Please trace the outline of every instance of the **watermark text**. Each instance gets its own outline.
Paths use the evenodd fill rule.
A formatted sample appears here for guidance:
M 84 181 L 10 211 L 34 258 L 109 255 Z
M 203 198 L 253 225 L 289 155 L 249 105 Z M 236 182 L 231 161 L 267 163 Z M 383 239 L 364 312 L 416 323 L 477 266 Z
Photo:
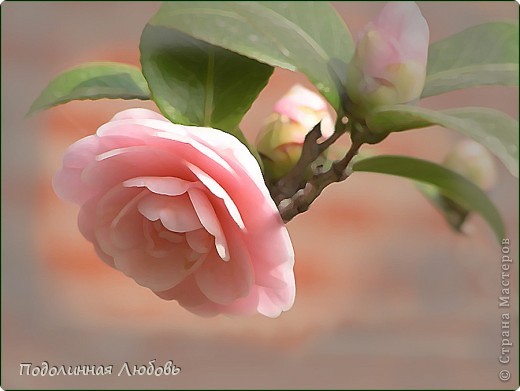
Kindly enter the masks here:
M 20 363 L 20 375 L 37 376 L 103 376 L 115 374 L 113 364 L 107 365 L 50 365 L 48 361 L 44 361 L 39 365 L 33 365 L 33 363 Z M 163 366 L 157 365 L 155 358 L 144 365 L 132 365 L 127 362 L 123 364 L 117 373 L 117 376 L 141 376 L 145 375 L 150 376 L 177 375 L 181 372 L 181 368 L 174 364 L 172 360 L 167 361 Z

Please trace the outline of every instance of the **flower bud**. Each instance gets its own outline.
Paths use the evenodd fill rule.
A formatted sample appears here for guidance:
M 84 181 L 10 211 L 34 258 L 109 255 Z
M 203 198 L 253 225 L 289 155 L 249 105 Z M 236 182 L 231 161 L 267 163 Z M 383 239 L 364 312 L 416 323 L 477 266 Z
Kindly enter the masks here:
M 379 105 L 398 104 L 410 102 L 419 98 L 424 87 L 426 71 L 429 37 L 429 28 L 417 5 L 413 2 L 388 2 L 374 21 L 369 23 L 359 37 L 354 57 L 348 67 L 346 88 L 350 100 L 356 110 L 364 114 L 371 109 Z
M 481 145 L 473 140 L 468 139 L 458 143 L 448 154 L 444 160 L 444 166 L 462 175 L 484 190 L 490 190 L 496 182 L 496 169 L 494 161 L 490 153 Z
M 301 155 L 302 147 L 306 136 L 321 120 L 321 128 L 323 139 L 330 137 L 335 129 L 325 101 L 317 94 L 300 85 L 296 85 L 274 105 L 274 112 L 268 119 L 265 126 L 258 136 L 256 143 L 258 151 L 262 158 L 267 177 L 273 180 L 277 180 L 286 175 L 297 162 Z

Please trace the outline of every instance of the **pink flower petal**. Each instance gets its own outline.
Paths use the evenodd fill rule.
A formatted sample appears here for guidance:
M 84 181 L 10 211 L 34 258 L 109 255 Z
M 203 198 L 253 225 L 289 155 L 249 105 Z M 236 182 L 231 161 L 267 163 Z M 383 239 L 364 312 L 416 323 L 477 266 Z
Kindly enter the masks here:
M 147 195 L 139 201 L 138 208 L 139 212 L 149 220 L 152 221 L 160 220 L 165 228 L 173 232 L 188 232 L 202 228 L 201 222 L 187 195 L 175 196 L 169 196 L 157 195 L 152 193 Z
M 227 261 L 229 260 L 229 253 L 227 241 L 218 218 L 212 205 L 203 191 L 195 188 L 190 188 L 188 193 L 194 208 L 203 226 L 209 233 L 215 237 L 215 245 L 218 253 L 222 260 Z
M 182 282 L 171 288 L 167 290 L 161 291 L 155 291 L 154 293 L 160 297 L 166 300 L 177 300 L 182 306 L 189 307 L 199 306 L 208 302 L 208 298 L 204 295 L 198 286 L 193 275 L 189 275 L 191 276 L 186 277 Z
M 114 234 L 114 228 L 117 227 L 119 221 L 129 213 L 137 211 L 137 203 L 148 191 L 137 188 L 126 189 L 120 185 L 113 188 L 98 199 L 95 205 L 94 213 L 87 215 L 83 214 L 81 224 L 83 228 L 91 229 L 94 225 L 94 237 L 101 250 L 108 255 L 112 256 L 120 249 L 144 244 L 144 237 L 136 234 L 136 229 L 139 233 L 141 229 L 140 219 L 137 226 L 133 225 L 126 227 L 129 231 L 122 233 L 122 236 L 127 236 L 131 238 L 128 242 Z M 90 201 L 84 205 L 89 206 Z M 133 215 L 131 217 L 139 217 Z M 91 222 L 87 225 L 90 220 Z
M 158 194 L 172 196 L 176 196 L 185 193 L 188 189 L 196 184 L 196 183 L 173 177 L 138 177 L 127 180 L 122 184 L 127 187 L 146 187 L 152 192 Z
M 318 121 L 318 120 L 309 121 L 306 114 L 311 114 L 306 112 L 301 108 L 307 108 L 314 112 L 325 111 L 327 110 L 327 106 L 323 98 L 316 93 L 296 83 L 286 95 L 275 104 L 274 111 L 280 114 L 288 116 L 292 120 L 303 124 L 312 128 Z
M 213 194 L 224 201 L 225 204 L 229 213 L 240 229 L 245 229 L 244 223 L 236 205 L 226 191 L 212 178 L 198 167 L 194 165 L 187 162 L 188 167 L 206 187 Z
M 186 240 L 189 246 L 195 251 L 201 253 L 205 253 L 209 252 L 212 248 L 212 241 L 213 243 L 212 236 L 204 229 L 200 229 L 192 231 L 186 233 Z
M 83 168 L 98 154 L 100 149 L 100 145 L 99 138 L 93 135 L 91 135 L 79 140 L 68 148 L 63 158 L 63 166 L 70 168 Z
M 143 217 L 139 212 L 137 207 L 143 198 L 147 197 L 147 191 L 143 190 L 129 201 L 119 212 L 110 225 L 109 239 L 114 247 L 120 250 L 129 250 L 144 244 L 145 240 L 142 229 L 142 223 Z
M 132 108 L 120 112 L 115 115 L 110 121 L 111 122 L 130 119 L 132 120 L 139 119 L 155 119 L 164 121 L 168 120 L 160 114 L 154 111 L 148 109 L 140 108 Z
M 154 291 L 165 291 L 175 286 L 200 267 L 204 260 L 205 255 L 201 255 L 197 261 L 193 262 L 189 262 L 184 258 L 184 254 L 180 253 L 176 256 L 159 259 L 150 255 L 145 248 L 141 248 L 126 252 L 119 252 L 113 255 L 115 266 L 124 273 L 135 280 L 139 284 L 149 288 Z
M 287 230 L 283 225 L 277 229 L 268 225 L 264 226 L 264 228 L 246 225 L 247 231 L 232 235 L 234 245 L 247 248 L 254 271 L 255 280 L 252 292 L 257 290 L 256 302 L 257 311 L 267 316 L 274 317 L 291 308 L 295 299 L 295 285 L 293 269 L 294 261 L 294 253 Z M 233 232 L 233 226 L 229 226 L 226 219 L 222 219 L 223 227 L 226 232 Z M 217 208 L 217 213 L 220 217 L 224 213 Z M 230 257 L 233 259 L 233 252 Z
M 212 160 L 213 164 L 217 164 L 228 170 L 232 170 L 229 164 L 212 148 L 208 147 L 205 143 L 201 143 L 198 139 L 192 137 L 193 127 L 175 125 L 169 122 L 151 119 L 150 120 L 143 119 L 139 120 L 127 120 L 107 123 L 98 129 L 97 134 L 102 137 L 107 136 L 111 136 L 124 135 L 132 137 L 147 137 L 147 140 L 153 144 L 159 143 L 164 146 L 165 144 L 164 139 L 176 142 L 175 144 L 187 144 L 193 147 L 200 152 L 206 157 Z
M 81 175 L 82 181 L 101 191 L 105 190 L 125 181 L 136 177 L 151 176 L 170 176 L 192 181 L 197 179 L 192 173 L 173 153 L 148 146 L 144 146 L 132 147 L 119 149 L 117 152 L 109 156 L 105 154 L 101 159 L 92 161 L 89 165 L 86 166 Z
M 265 188 L 267 194 L 269 194 L 265 185 L 262 173 L 256 160 L 248 149 L 236 137 L 218 130 L 207 128 L 190 127 L 186 126 L 185 128 L 189 133 L 191 137 L 207 147 L 219 151 L 220 156 L 226 161 L 231 168 L 231 172 L 236 174 L 237 170 L 243 172 L 247 172 L 248 175 L 256 184 Z M 202 169 L 213 174 L 213 169 L 209 169 L 193 160 L 188 160 Z M 213 177 L 220 177 L 220 175 L 216 175 Z
M 249 294 L 254 278 L 252 265 L 246 250 L 233 244 L 231 259 L 227 262 L 221 262 L 215 253 L 212 257 L 211 254 L 194 274 L 197 284 L 201 291 L 212 301 L 219 304 L 229 304 L 238 298 L 245 297 Z
M 409 1 L 388 2 L 383 8 L 374 22 L 377 29 L 380 29 L 383 34 L 389 37 L 393 37 L 400 50 L 399 53 L 402 60 L 406 60 L 421 59 L 426 61 L 429 38 L 429 27 L 419 8 L 415 2 Z
M 60 198 L 81 205 L 96 194 L 97 194 L 97 188 L 90 186 L 86 186 L 84 182 L 81 179 L 81 175 L 82 171 L 79 169 L 75 169 L 64 167 L 59 171 L 57 172 L 53 179 L 52 185 L 55 192 Z

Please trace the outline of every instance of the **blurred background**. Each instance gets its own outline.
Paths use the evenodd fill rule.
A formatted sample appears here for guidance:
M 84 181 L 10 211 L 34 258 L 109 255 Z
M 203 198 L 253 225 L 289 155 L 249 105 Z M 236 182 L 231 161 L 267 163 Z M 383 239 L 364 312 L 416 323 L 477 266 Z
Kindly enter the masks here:
M 32 101 L 56 74 L 81 62 L 107 60 L 139 64 L 138 42 L 141 30 L 160 4 L 153 2 L 3 2 L 2 7 L 2 139 L 2 387 L 9 389 L 24 388 L 411 388 L 516 388 L 518 384 L 518 274 L 512 276 L 512 326 L 515 351 L 511 357 L 512 380 L 503 384 L 498 378 L 500 347 L 500 249 L 487 225 L 477 215 L 469 219 L 470 235 L 457 235 L 451 231 L 438 213 L 407 180 L 373 174 L 356 174 L 343 183 L 330 186 L 308 212 L 288 223 L 296 254 L 297 297 L 293 309 L 274 320 L 260 316 L 199 318 L 172 302 L 164 301 L 100 261 L 76 227 L 77 207 L 58 200 L 51 187 L 51 178 L 60 165 L 63 152 L 70 143 L 93 132 L 120 110 L 132 107 L 155 108 L 151 102 L 129 101 L 74 102 L 28 118 L 23 118 Z M 518 5 L 514 1 L 494 2 L 418 2 L 430 26 L 432 42 L 474 25 L 489 21 L 518 19 Z M 449 130 L 436 127 L 392 135 L 372 152 L 404 154 L 440 162 L 460 136 Z M 454 92 L 425 100 L 423 106 L 437 109 L 469 105 L 494 107 L 518 119 L 518 88 L 487 87 Z M 242 123 L 248 137 L 252 141 L 277 100 L 296 82 L 312 87 L 303 76 L 278 69 Z M 513 257 L 518 263 L 518 184 L 497 161 L 500 181 L 490 194 L 505 220 Z M 41 364 L 45 359 L 52 365 L 113 364 L 115 376 L 20 376 L 20 363 Z M 378 13 L 384 2 L 338 2 L 333 4 L 355 34 Z M 159 366 L 171 359 L 183 371 L 176 377 L 116 376 L 124 363 L 144 365 L 154 358 Z

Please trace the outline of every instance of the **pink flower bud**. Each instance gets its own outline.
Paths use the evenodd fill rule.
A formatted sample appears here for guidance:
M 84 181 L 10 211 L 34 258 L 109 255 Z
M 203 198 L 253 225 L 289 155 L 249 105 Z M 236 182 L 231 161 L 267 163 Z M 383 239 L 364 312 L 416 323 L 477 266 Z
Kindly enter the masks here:
M 346 89 L 349 97 L 353 104 L 364 112 L 376 106 L 388 104 L 398 104 L 410 102 L 419 98 L 424 86 L 426 71 L 429 37 L 429 28 L 417 5 L 413 2 L 388 2 L 374 21 L 369 23 L 359 37 L 355 54 L 348 68 Z
M 277 180 L 287 174 L 300 158 L 302 147 L 306 136 L 321 120 L 321 129 L 324 140 L 331 136 L 334 130 L 334 125 L 325 101 L 317 94 L 300 85 L 296 85 L 274 105 L 274 112 L 268 119 L 265 126 L 258 136 L 256 142 L 257 148 L 263 160 L 266 173 L 269 179 Z
M 496 169 L 494 161 L 490 153 L 480 144 L 472 140 L 467 139 L 458 143 L 448 154 L 444 161 L 444 166 L 462 175 L 484 190 L 490 190 L 496 182 Z

